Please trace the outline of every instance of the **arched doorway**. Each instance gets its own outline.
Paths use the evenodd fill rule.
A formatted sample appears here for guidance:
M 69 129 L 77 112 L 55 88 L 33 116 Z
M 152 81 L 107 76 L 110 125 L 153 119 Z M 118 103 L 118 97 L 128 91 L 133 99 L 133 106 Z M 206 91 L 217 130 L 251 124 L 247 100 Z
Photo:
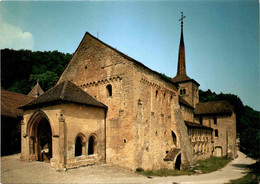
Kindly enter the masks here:
M 40 112 L 35 113 L 32 118 L 28 126 L 29 136 L 30 137 L 29 142 L 29 147 L 31 158 L 31 160 L 43 161 L 44 162 L 49 162 L 52 157 L 52 132 L 51 127 L 49 121 L 47 117 L 43 112 L 39 111 Z
M 45 118 L 44 118 L 39 122 L 38 127 L 38 136 L 37 134 L 38 142 L 38 161 L 40 161 L 49 162 L 52 157 L 52 135 L 50 125 L 47 119 Z
M 180 170 L 181 168 L 181 152 L 177 157 L 175 163 L 175 170 Z

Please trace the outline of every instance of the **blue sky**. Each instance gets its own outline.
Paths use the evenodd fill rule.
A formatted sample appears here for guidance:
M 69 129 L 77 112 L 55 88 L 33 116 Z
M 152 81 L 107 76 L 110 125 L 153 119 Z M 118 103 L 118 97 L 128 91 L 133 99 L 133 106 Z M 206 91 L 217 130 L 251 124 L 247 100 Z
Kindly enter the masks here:
M 172 77 L 176 76 L 177 66 L 178 50 L 180 38 L 180 12 L 183 11 L 186 16 L 184 20 L 184 35 L 186 54 L 186 66 L 188 76 L 200 83 L 200 89 L 206 90 L 210 89 L 218 93 L 230 93 L 238 95 L 244 103 L 260 111 L 259 47 L 259 2 L 255 0 L 232 1 L 224 0 L 216 1 L 210 0 L 198 1 L 79 1 L 74 2 L 66 1 L 32 1 L 14 2 L 4 1 L 0 2 L 0 48 L 29 49 L 36 51 L 55 50 L 67 53 L 74 53 L 86 31 L 97 37 L 97 31 L 99 39 L 141 62 L 152 69 Z

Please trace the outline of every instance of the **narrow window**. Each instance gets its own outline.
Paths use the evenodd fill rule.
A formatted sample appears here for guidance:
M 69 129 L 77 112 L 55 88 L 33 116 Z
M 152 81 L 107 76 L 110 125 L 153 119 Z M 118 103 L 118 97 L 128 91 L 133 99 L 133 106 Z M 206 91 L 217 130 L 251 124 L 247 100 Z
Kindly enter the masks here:
M 217 119 L 218 118 L 214 117 L 213 116 L 214 124 L 217 125 Z
M 172 131 L 172 137 L 173 143 L 176 147 L 177 138 L 176 135 L 172 130 L 171 133 Z
M 186 94 L 186 89 L 183 89 L 183 94 Z
M 108 97 L 112 97 L 112 85 L 110 84 L 109 83 L 106 87 L 107 91 L 107 95 Z
M 83 155 L 82 154 L 82 140 L 79 136 L 76 138 L 75 147 L 75 157 Z
M 88 144 L 88 155 L 91 155 L 95 153 L 95 137 L 94 136 L 90 136 Z
M 200 117 L 200 125 L 204 124 L 203 123 L 203 119 L 201 115 Z
M 183 91 L 181 88 L 180 93 L 181 96 L 183 92 Z
M 215 137 L 218 137 L 218 130 L 216 128 L 215 133 Z
M 158 90 L 156 90 L 155 97 L 156 99 L 158 95 Z

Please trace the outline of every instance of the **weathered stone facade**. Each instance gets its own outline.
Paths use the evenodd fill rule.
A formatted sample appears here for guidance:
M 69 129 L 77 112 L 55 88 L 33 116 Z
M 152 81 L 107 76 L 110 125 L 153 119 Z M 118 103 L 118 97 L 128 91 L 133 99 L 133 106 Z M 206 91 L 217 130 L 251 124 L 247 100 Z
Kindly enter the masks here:
M 37 137 L 31 127 L 37 126 L 37 113 L 49 121 L 52 132 L 52 157 L 50 161 L 55 168 L 67 168 L 103 162 L 127 168 L 133 170 L 140 168 L 147 170 L 155 170 L 163 168 L 176 169 L 183 169 L 192 165 L 196 160 L 209 158 L 218 147 L 226 148 L 227 152 L 222 151 L 224 157 L 228 153 L 236 154 L 233 149 L 233 137 L 237 135 L 232 131 L 227 131 L 230 140 L 223 145 L 225 139 L 224 132 L 230 122 L 235 126 L 235 120 L 225 122 L 219 121 L 220 125 L 212 126 L 202 123 L 195 119 L 199 116 L 194 116 L 199 99 L 198 89 L 200 85 L 194 80 L 186 76 L 183 34 L 181 40 L 178 65 L 183 68 L 178 70 L 176 77 L 170 80 L 153 71 L 139 62 L 127 56 L 89 34 L 87 32 L 56 85 L 52 90 L 57 91 L 61 85 L 77 85 L 78 89 L 72 87 L 74 91 L 84 91 L 89 95 L 82 105 L 79 97 L 75 100 L 68 97 L 58 104 L 46 103 L 53 102 L 52 95 L 49 91 L 24 108 L 24 125 L 22 125 L 22 159 L 29 160 L 39 160 L 40 156 L 36 153 L 40 149 L 36 149 L 38 142 L 33 140 Z M 90 147 L 88 143 L 92 134 L 95 140 L 95 154 L 89 155 L 86 150 Z M 212 137 L 215 128 L 219 130 L 221 138 Z M 81 156 L 76 156 L 76 148 L 79 144 L 81 148 Z M 45 106 L 37 107 L 44 102 Z M 54 101 L 62 97 L 58 97 Z

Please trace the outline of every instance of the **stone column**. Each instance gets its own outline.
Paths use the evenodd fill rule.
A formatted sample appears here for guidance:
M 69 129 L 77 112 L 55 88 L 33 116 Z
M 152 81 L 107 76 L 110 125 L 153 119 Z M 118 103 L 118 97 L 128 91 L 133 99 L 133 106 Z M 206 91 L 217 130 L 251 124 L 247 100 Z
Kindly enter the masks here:
M 64 112 L 62 110 L 60 113 L 60 116 L 58 120 L 59 120 L 59 168 L 66 168 L 66 156 L 65 151 L 66 147 L 65 138 L 66 134 L 65 136 L 65 119 L 63 115 Z

